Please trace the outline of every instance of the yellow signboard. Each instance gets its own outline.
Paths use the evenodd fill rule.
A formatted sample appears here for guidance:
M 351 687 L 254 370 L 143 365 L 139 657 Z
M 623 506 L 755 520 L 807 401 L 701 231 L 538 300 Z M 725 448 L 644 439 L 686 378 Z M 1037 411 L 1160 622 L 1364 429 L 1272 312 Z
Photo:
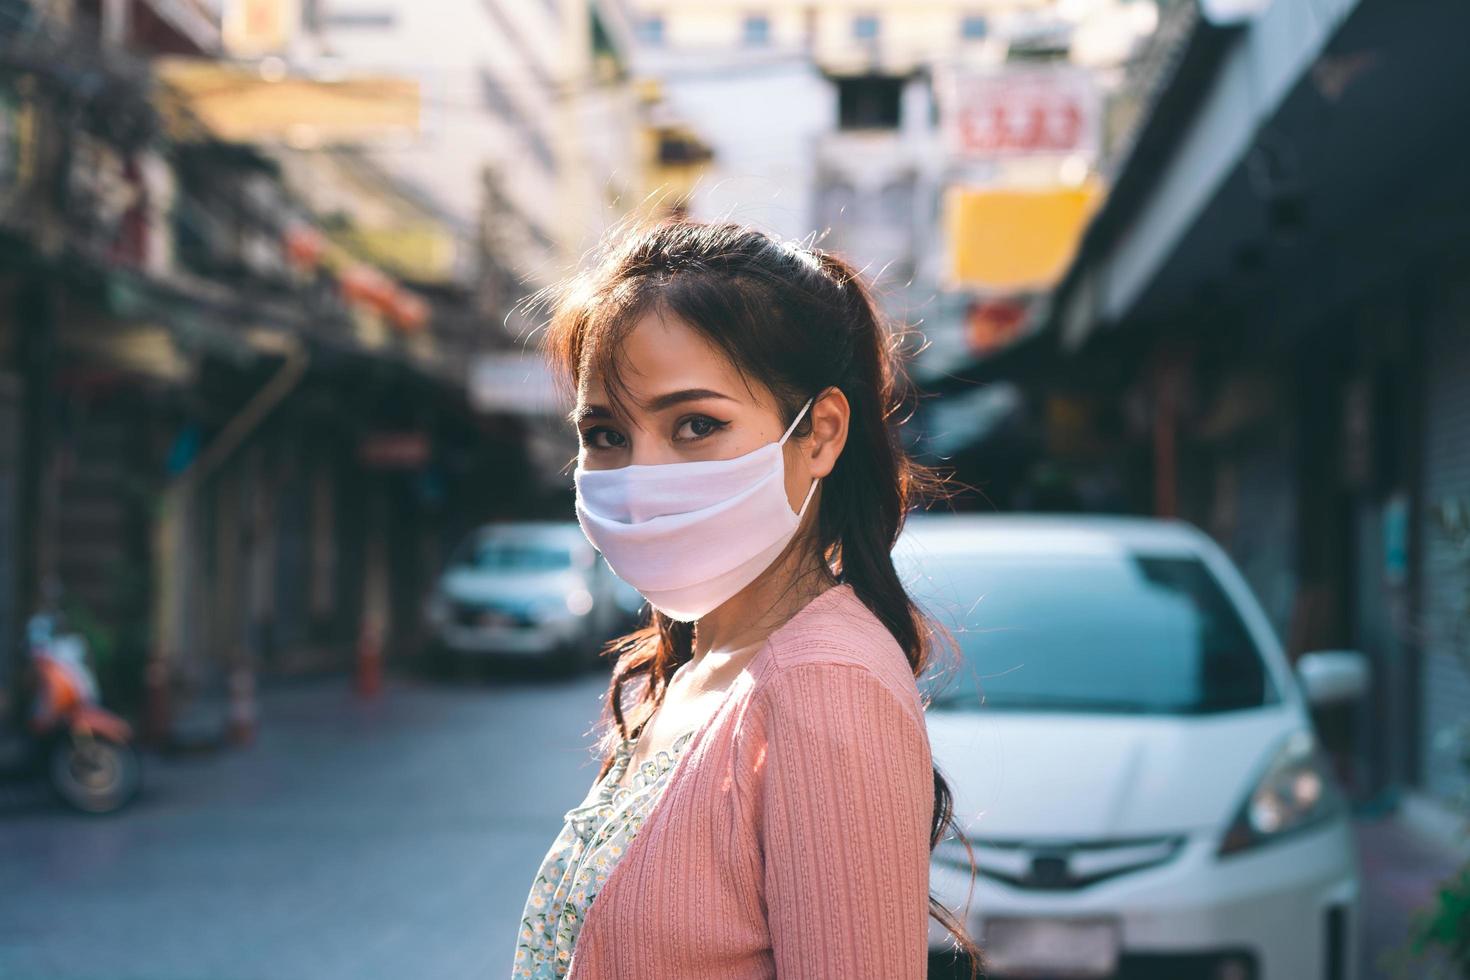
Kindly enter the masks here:
M 948 284 L 953 287 L 1015 292 L 1048 289 L 1065 273 L 1082 234 L 1103 197 L 1102 181 L 1094 176 L 1078 187 L 1035 188 L 949 188 L 945 200 L 945 230 L 948 243 Z
M 420 87 L 415 79 L 391 77 L 357 77 L 328 82 L 305 77 L 268 78 L 249 66 L 227 64 L 203 59 L 167 58 L 157 61 L 158 76 L 216 137 L 227 142 L 253 143 L 272 142 L 301 147 L 348 145 L 418 133 L 420 113 Z

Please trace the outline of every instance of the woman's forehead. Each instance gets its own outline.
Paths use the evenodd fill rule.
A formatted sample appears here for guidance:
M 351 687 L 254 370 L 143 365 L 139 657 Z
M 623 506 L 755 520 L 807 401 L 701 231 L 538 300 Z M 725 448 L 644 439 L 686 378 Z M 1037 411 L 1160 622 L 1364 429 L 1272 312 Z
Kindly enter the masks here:
M 617 347 L 606 356 L 592 356 L 581 379 L 578 393 L 579 401 L 605 403 L 611 395 L 625 397 L 633 403 L 645 403 L 671 391 L 690 389 L 709 389 L 741 401 L 760 401 L 760 395 L 719 347 L 683 321 L 668 314 L 650 313 L 641 317 L 616 341 Z

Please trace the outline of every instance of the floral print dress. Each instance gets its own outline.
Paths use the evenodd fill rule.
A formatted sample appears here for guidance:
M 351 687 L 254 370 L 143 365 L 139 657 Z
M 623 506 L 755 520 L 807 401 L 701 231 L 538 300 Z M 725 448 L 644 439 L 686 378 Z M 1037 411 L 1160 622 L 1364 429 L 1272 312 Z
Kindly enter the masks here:
M 669 747 L 641 763 L 627 786 L 615 786 L 628 766 L 637 738 L 626 738 L 615 750 L 614 763 L 597 786 L 590 800 L 567 811 L 563 828 L 545 856 L 533 884 L 523 912 L 511 980 L 557 980 L 567 973 L 578 932 L 594 899 L 657 800 L 679 756 L 696 730 L 692 729 L 679 736 Z

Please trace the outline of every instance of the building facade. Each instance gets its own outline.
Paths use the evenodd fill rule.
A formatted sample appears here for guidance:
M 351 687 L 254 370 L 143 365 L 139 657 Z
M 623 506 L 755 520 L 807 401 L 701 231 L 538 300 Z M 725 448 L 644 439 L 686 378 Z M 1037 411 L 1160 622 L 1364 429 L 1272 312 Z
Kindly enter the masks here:
M 228 13 L 188 3 L 11 3 L 0 33 L 0 450 L 0 725 L 21 721 L 16 686 L 27 615 L 58 610 L 88 641 L 108 699 L 161 743 L 248 737 L 254 728 L 253 691 L 259 679 L 306 671 L 343 669 L 416 653 L 422 599 L 448 550 L 470 526 L 536 506 L 522 419 L 471 404 L 468 365 L 486 351 L 512 346 L 503 305 L 483 304 L 474 276 L 457 279 L 458 252 L 438 247 L 462 229 L 441 204 L 343 137 L 349 118 L 317 110 L 364 97 L 363 79 L 335 82 L 293 71 L 286 56 L 300 32 L 285 23 L 253 62 L 220 59 L 235 37 Z M 412 92 L 382 76 L 364 130 L 396 126 Z M 473 199 L 462 219 L 476 243 L 481 216 Z M 496 280 L 522 287 L 522 272 L 497 266 Z M 482 273 L 496 258 L 481 253 L 471 263 Z M 179 27 L 181 9 L 201 16 Z
M 1468 785 L 1462 760 L 1470 685 L 1466 624 L 1466 498 L 1470 497 L 1466 285 L 1470 202 L 1457 172 L 1465 141 L 1451 110 L 1470 94 L 1470 77 L 1450 40 L 1466 27 L 1465 9 L 1451 2 L 1405 7 L 1375 0 L 1339 0 L 1309 11 L 1303 4 L 1247 5 L 1223 14 L 1203 4 L 1179 43 L 1107 200 L 1057 291 L 1043 333 L 1012 356 L 962 375 L 968 383 L 1004 376 L 1021 382 L 1037 412 L 1050 466 L 1065 471 L 1072 507 L 1084 506 L 1088 483 L 1118 486 L 1117 508 L 1186 519 L 1208 530 L 1242 567 L 1293 657 L 1317 649 L 1359 649 L 1372 665 L 1369 697 L 1323 729 L 1358 800 L 1391 803 L 1407 792 L 1449 801 Z
M 585 0 L 457 0 L 437 4 L 327 0 L 306 11 L 302 40 L 293 48 L 311 71 L 374 71 L 417 80 L 422 101 L 419 130 L 413 138 L 365 148 L 365 154 L 439 207 L 458 231 L 464 278 L 479 273 L 473 260 L 486 223 L 490 225 L 497 260 L 534 289 L 563 276 L 600 231 L 625 210 L 632 189 L 632 95 L 615 81 L 628 26 L 620 4 Z
M 1027 68 L 1048 78 L 1074 68 L 1087 85 L 1105 88 L 1156 18 L 1152 2 L 1072 4 L 989 2 L 772 2 L 763 4 L 637 0 L 635 70 L 662 83 L 668 111 L 694 128 L 710 147 L 711 159 L 696 187 L 681 196 L 680 207 L 698 217 L 749 221 L 788 238 L 812 238 L 848 257 L 877 283 L 888 313 L 901 323 L 921 323 L 928 343 L 923 360 L 939 372 L 967 354 L 967 318 L 975 304 L 1015 294 L 1011 286 L 955 274 L 957 253 L 972 253 L 980 233 L 997 219 L 992 210 L 954 208 L 957 192 L 975 188 L 1049 188 L 1083 182 L 1097 161 L 1068 159 L 1075 153 L 995 153 L 983 157 L 956 154 L 943 96 L 952 77 L 990 79 Z M 1075 238 L 1076 227 L 1057 230 L 1063 239 Z

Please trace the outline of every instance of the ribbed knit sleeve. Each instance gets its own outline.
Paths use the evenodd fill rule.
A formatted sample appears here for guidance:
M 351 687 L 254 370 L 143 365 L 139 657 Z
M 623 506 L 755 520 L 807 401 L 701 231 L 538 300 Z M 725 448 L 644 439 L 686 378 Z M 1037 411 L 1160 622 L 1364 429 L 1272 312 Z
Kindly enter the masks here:
M 923 980 L 927 971 L 927 909 L 933 790 L 929 744 L 921 715 L 863 665 L 822 662 L 785 666 L 754 695 L 765 749 L 756 778 L 765 904 L 778 980 Z

